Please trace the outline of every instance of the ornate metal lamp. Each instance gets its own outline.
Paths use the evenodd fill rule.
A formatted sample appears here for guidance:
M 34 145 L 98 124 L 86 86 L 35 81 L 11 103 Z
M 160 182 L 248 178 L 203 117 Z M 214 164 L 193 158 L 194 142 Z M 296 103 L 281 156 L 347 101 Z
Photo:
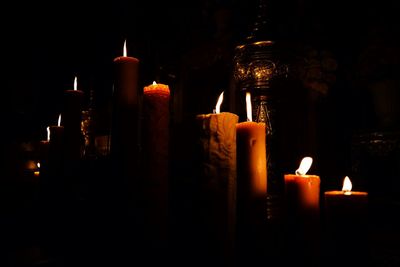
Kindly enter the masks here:
M 268 7 L 265 0 L 260 0 L 258 7 L 259 12 L 251 32 L 243 44 L 236 46 L 234 58 L 234 68 L 233 72 L 236 85 L 236 91 L 237 99 L 236 103 L 238 111 L 245 111 L 245 109 L 239 101 L 243 100 L 246 92 L 251 92 L 252 97 L 253 115 L 254 121 L 266 123 L 267 168 L 268 184 L 267 209 L 267 219 L 273 219 L 278 211 L 274 200 L 278 199 L 280 191 L 282 176 L 278 170 L 275 162 L 274 153 L 276 148 L 274 141 L 276 135 L 275 127 L 276 105 L 280 91 L 280 87 L 288 75 L 288 66 L 284 59 L 279 43 L 275 39 L 275 33 L 267 15 Z

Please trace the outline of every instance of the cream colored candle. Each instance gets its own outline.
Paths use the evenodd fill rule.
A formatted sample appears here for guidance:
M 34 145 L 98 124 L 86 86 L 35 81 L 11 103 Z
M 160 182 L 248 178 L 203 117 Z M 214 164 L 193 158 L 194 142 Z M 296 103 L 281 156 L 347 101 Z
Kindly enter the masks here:
M 228 112 L 220 112 L 220 106 L 223 100 L 223 93 L 221 93 L 216 106 L 215 113 L 211 114 L 201 114 L 196 116 L 198 141 L 198 150 L 196 154 L 201 157 L 198 162 L 199 168 L 199 206 L 197 210 L 199 210 L 201 228 L 211 234 L 205 235 L 208 250 L 217 251 L 220 257 L 227 263 L 233 263 L 233 254 L 236 213 L 236 179 L 237 175 L 236 170 L 236 125 L 238 121 L 238 115 Z

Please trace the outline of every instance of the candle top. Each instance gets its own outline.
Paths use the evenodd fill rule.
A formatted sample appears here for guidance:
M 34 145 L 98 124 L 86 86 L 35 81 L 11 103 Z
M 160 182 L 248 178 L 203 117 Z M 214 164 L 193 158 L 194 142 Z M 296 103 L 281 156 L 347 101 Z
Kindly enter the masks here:
M 127 63 L 131 62 L 133 63 L 137 63 L 140 61 L 137 58 L 125 56 L 119 56 L 114 59 L 114 62 L 119 63 Z
M 144 93 L 147 94 L 152 94 L 165 95 L 169 95 L 170 93 L 169 86 L 167 85 L 154 82 L 150 85 L 144 87 Z
M 332 191 L 327 191 L 323 193 L 326 195 L 343 195 L 345 197 L 351 197 L 352 195 L 359 196 L 367 196 L 368 194 L 367 192 L 361 191 L 353 191 L 347 192 L 349 191 L 342 191 L 334 190 Z
M 123 56 L 119 56 L 114 59 L 114 62 L 127 63 L 129 62 L 138 63 L 139 60 L 136 58 L 132 57 L 128 57 L 127 54 L 127 47 L 126 40 L 124 41 L 123 50 Z
M 255 128 L 253 127 L 265 128 L 266 126 L 267 125 L 263 122 L 259 122 L 248 121 L 244 122 L 241 122 L 236 125 L 238 129 L 245 128 Z
M 196 115 L 197 118 L 202 118 L 214 116 L 219 116 L 232 115 L 238 118 L 239 117 L 235 114 L 230 112 L 221 112 L 217 114 L 217 113 L 200 114 Z

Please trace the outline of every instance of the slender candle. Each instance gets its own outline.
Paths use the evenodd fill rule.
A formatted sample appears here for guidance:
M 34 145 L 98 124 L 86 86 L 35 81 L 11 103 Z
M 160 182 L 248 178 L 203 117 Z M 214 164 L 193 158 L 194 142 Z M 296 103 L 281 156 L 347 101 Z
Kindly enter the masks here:
M 49 165 L 50 175 L 54 177 L 62 175 L 63 169 L 64 157 L 66 154 L 65 152 L 66 146 L 71 143 L 65 143 L 65 133 L 64 126 L 61 125 L 61 113 L 58 118 L 58 121 L 57 125 L 49 126 Z
M 238 121 L 238 115 L 228 112 L 220 112 L 220 107 L 223 100 L 223 92 L 219 95 L 214 114 L 201 114 L 196 116 L 197 127 L 197 131 L 199 138 L 197 155 L 201 158 L 197 161 L 199 164 L 199 184 L 200 191 L 199 198 L 199 208 L 202 226 L 201 224 L 202 229 L 207 229 L 208 233 L 214 233 L 211 235 L 206 235 L 208 249 L 218 251 L 221 255 L 226 263 L 230 262 L 233 258 L 233 247 L 235 227 L 236 193 L 236 125 Z
M 82 110 L 84 94 L 82 90 L 78 90 L 77 77 L 75 77 L 74 80 L 73 90 L 66 90 L 64 97 L 63 126 L 64 126 L 65 150 L 67 160 L 75 160 L 80 159 L 82 150 L 83 138 L 81 131 Z
M 265 198 L 267 190 L 267 174 L 266 151 L 266 145 L 265 141 L 266 137 L 266 127 L 265 123 L 252 122 L 252 116 L 251 97 L 250 93 L 247 93 L 246 98 L 247 118 L 247 122 L 237 123 L 237 141 L 238 163 L 238 169 L 240 188 L 249 198 Z
M 267 216 L 266 212 L 267 208 L 267 172 L 266 149 L 266 127 L 265 123 L 252 121 L 251 95 L 247 92 L 246 97 L 247 121 L 236 124 L 237 142 L 237 228 L 238 236 L 237 240 L 240 253 L 239 257 L 246 261 L 248 265 L 256 265 L 260 262 L 262 262 L 267 240 L 266 231 Z
M 153 82 L 153 84 L 144 87 L 143 97 L 143 179 L 142 190 L 144 194 L 143 204 L 145 202 L 145 218 L 148 231 L 147 235 L 153 247 L 157 247 L 165 249 L 167 245 L 168 219 L 168 211 L 169 169 L 169 147 L 170 125 L 170 93 L 169 86 L 164 84 Z
M 110 152 L 118 170 L 122 176 L 130 180 L 138 175 L 139 159 L 139 101 L 138 78 L 139 59 L 127 56 L 127 46 L 125 40 L 123 50 L 123 56 L 116 57 L 114 60 L 114 71 L 113 106 L 112 123 Z
M 50 128 L 48 127 L 46 127 L 46 140 L 41 140 L 39 143 L 39 157 L 40 169 L 39 176 L 42 177 L 47 175 L 48 174 L 48 170 L 49 150 L 49 146 L 50 132 Z
M 153 82 L 153 84 L 144 87 L 143 102 L 143 150 L 146 169 L 144 173 L 146 179 L 152 184 L 156 184 L 162 186 L 167 186 L 168 182 L 169 129 L 170 117 L 170 91 L 168 85 Z

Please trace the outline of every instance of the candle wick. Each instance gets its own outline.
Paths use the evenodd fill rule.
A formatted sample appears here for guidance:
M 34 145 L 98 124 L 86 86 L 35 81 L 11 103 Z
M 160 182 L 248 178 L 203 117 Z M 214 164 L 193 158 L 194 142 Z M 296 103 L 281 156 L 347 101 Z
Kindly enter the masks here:
M 296 170 L 295 173 L 297 175 L 304 175 L 298 170 Z
M 213 114 L 216 114 L 216 109 L 213 109 Z
M 345 195 L 351 195 L 351 191 L 347 190 L 343 190 Z

